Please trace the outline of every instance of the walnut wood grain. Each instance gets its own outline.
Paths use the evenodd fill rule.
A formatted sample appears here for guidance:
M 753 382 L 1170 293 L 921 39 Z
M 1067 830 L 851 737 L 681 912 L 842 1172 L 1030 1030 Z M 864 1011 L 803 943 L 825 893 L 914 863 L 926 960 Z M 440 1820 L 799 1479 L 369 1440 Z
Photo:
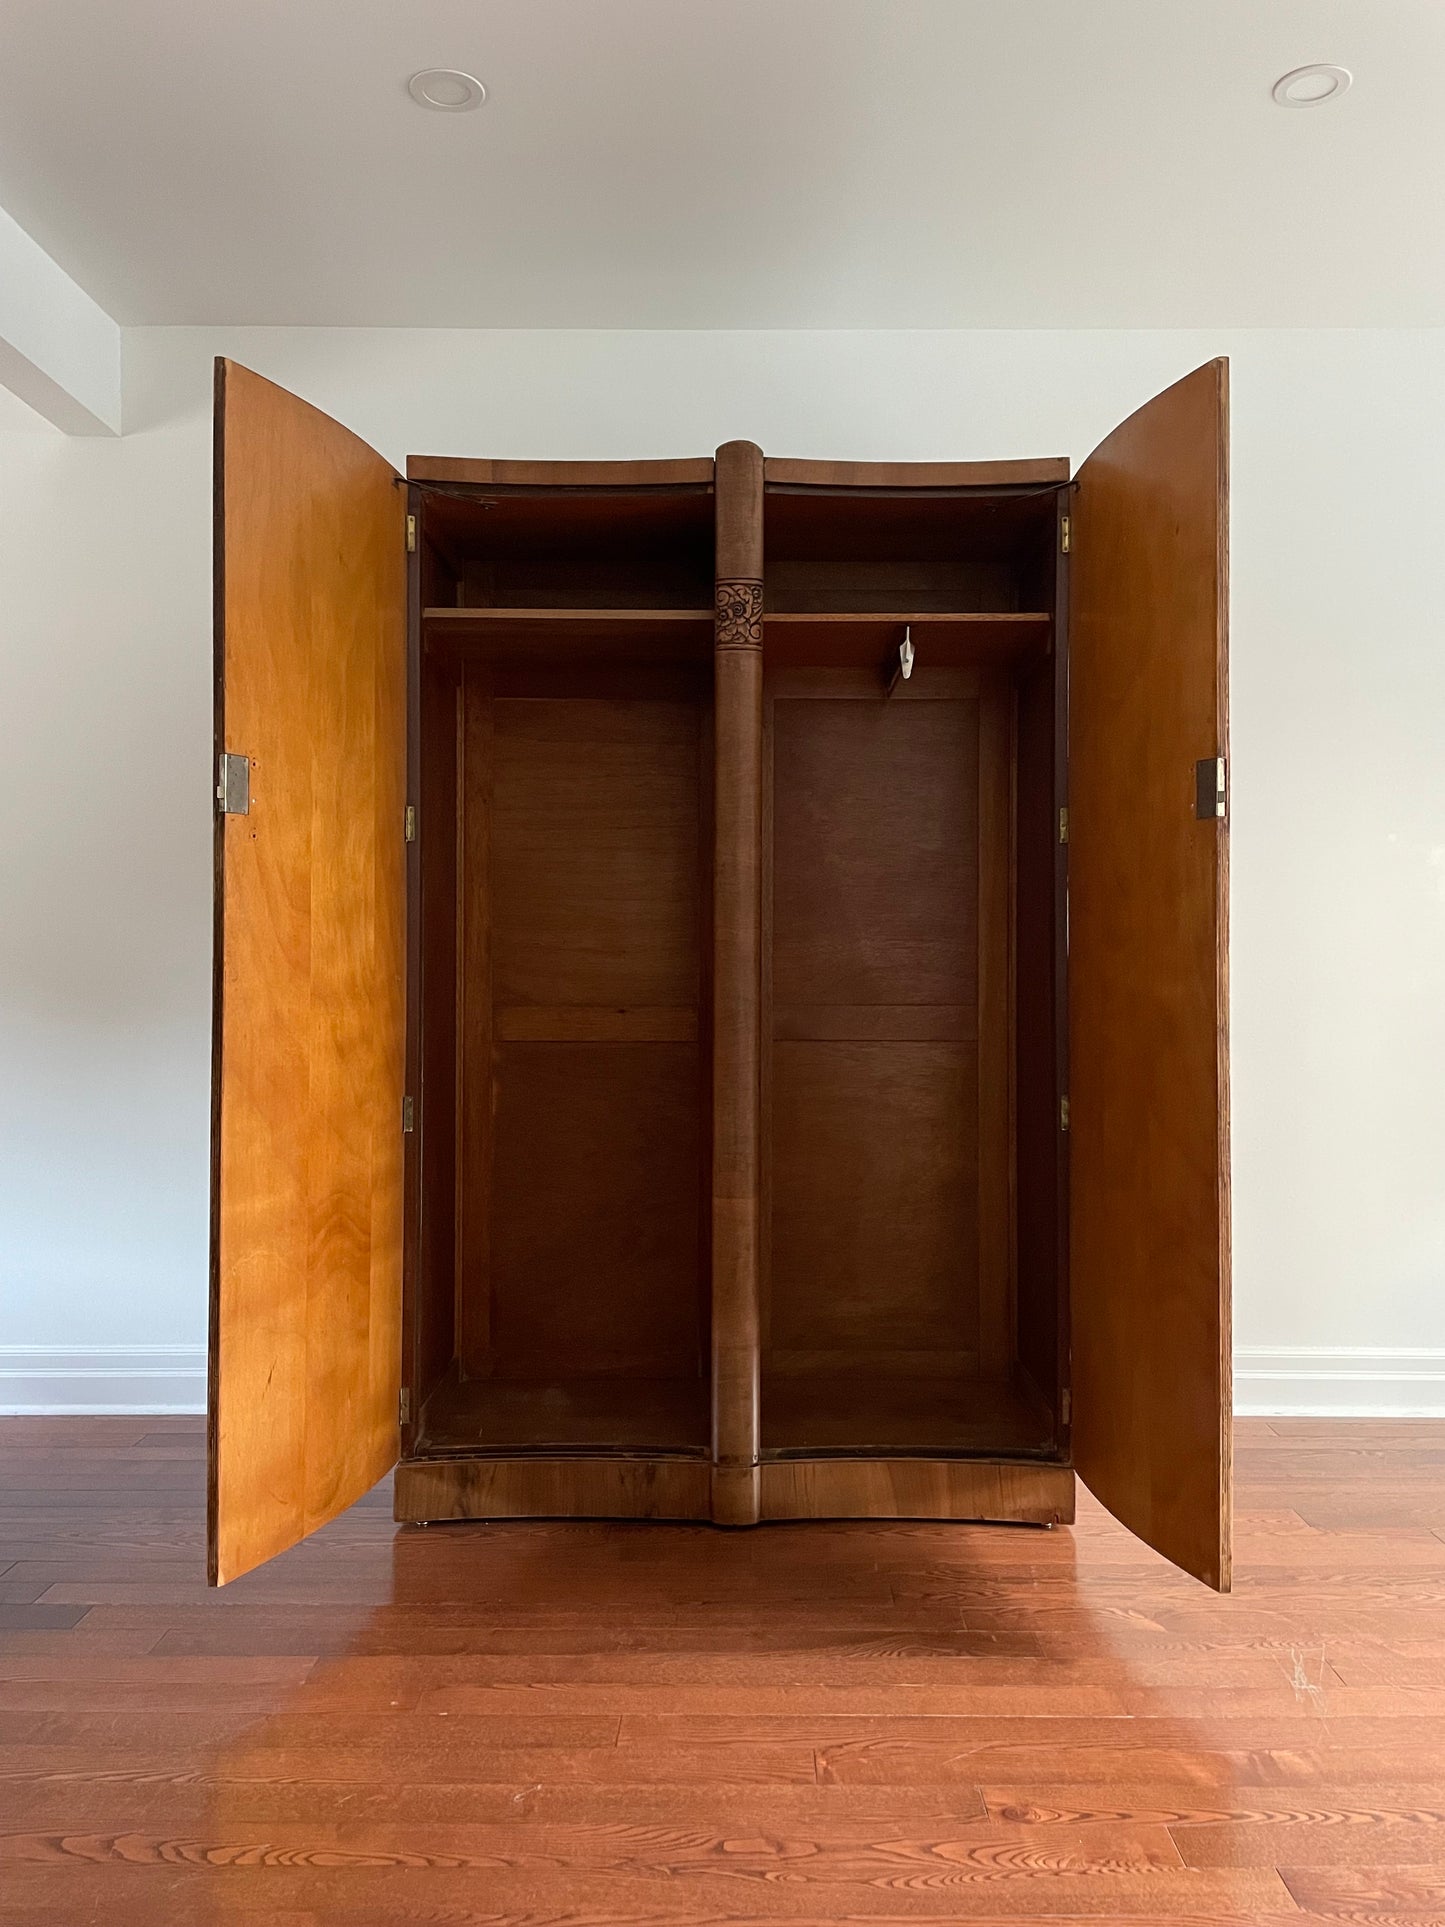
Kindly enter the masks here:
M 1009 1461 L 1052 1455 L 1052 1415 L 1041 1399 L 1018 1384 L 981 1377 L 978 1354 L 940 1349 L 922 1351 L 881 1350 L 870 1372 L 867 1354 L 856 1351 L 785 1352 L 772 1346 L 765 1355 L 763 1402 L 765 1462 L 768 1458 L 810 1459 L 826 1455 L 853 1459 L 945 1458 L 962 1455 Z
M 1075 1459 L 1088 1485 L 1132 1531 L 1207 1584 L 1226 1591 L 1230 1581 L 1230 1395 L 1227 920 L 1227 826 L 1195 815 L 1195 761 L 1227 754 L 1227 364 L 1216 360 L 1172 386 L 1115 430 L 1080 470 L 1071 540 L 1069 918 L 1071 1234 Z
M 700 704 L 624 680 L 625 693 L 499 695 L 469 667 L 464 919 L 473 957 L 464 973 L 465 1214 L 460 1258 L 461 1374 L 482 1380 L 563 1380 L 630 1367 L 650 1376 L 697 1375 L 697 1407 L 705 1409 L 706 1288 L 703 1269 L 701 1080 L 698 1057 L 704 777 Z
M 525 487 L 669 487 L 710 484 L 714 478 L 711 458 L 660 459 L 632 461 L 546 461 L 408 456 L 406 467 L 408 481 L 488 484 Z
M 990 488 L 1067 482 L 1071 471 L 1068 457 L 980 462 L 854 462 L 768 457 L 763 467 L 768 484 L 863 488 Z
M 695 1367 L 679 1378 L 649 1378 L 645 1356 L 626 1361 L 626 1370 L 568 1378 L 557 1372 L 557 1359 L 547 1358 L 548 1372 L 532 1380 L 453 1377 L 437 1389 L 425 1407 L 421 1455 L 430 1458 L 453 1454 L 506 1456 L 509 1451 L 535 1456 L 601 1454 L 707 1456 L 710 1431 L 706 1397 Z
M 772 1460 L 762 1467 L 761 1513 L 764 1519 L 952 1519 L 1048 1525 L 1073 1522 L 1074 1514 L 1074 1473 L 1067 1467 L 912 1457 L 855 1459 L 836 1458 Z
M 1013 1231 L 1015 1159 L 1013 1066 L 1015 953 L 1014 948 L 1014 706 L 1008 682 L 997 671 L 986 678 L 978 713 L 977 1010 L 977 1195 L 978 1348 L 984 1375 L 999 1381 L 1009 1378 L 1018 1352 Z
M 538 665 L 708 662 L 714 621 L 711 610 L 644 608 L 623 610 L 431 607 L 423 612 L 424 637 L 428 648 L 460 655 L 471 661 L 514 666 Z
M 272 1557 L 350 1505 L 396 1457 L 402 1241 L 402 1092 L 404 1061 L 405 501 L 389 465 L 351 433 L 292 395 L 231 362 L 216 364 L 217 746 L 251 761 L 251 812 L 218 819 L 211 1383 L 210 1578 L 224 1584 Z
M 995 614 L 940 615 L 931 611 L 917 614 L 769 613 L 763 619 L 768 668 L 809 667 L 829 668 L 866 667 L 881 675 L 885 665 L 894 665 L 905 629 L 910 630 L 918 665 L 929 668 L 1000 663 L 1047 653 L 1052 624 L 1048 613 L 1013 611 Z
M 395 1515 L 398 1520 L 585 1518 L 700 1520 L 711 1516 L 712 1476 L 708 1463 L 673 1458 L 455 1458 L 406 1462 L 398 1467 L 395 1483 Z
M 759 1132 L 761 903 L 763 522 L 761 451 L 751 443 L 735 442 L 718 449 L 716 460 L 717 621 L 715 655 L 712 1286 L 714 1479 L 712 1513 L 718 1523 L 744 1525 L 758 1518 L 759 1412 Z
M 1010 1117 L 1011 707 L 1007 683 L 998 675 L 933 669 L 919 674 L 940 700 L 883 701 L 879 681 L 855 691 L 845 671 L 769 671 L 771 805 L 765 1134 L 772 1195 L 765 1224 L 768 1312 L 762 1418 L 765 1449 L 1031 1451 L 1050 1440 L 1025 1398 L 1021 1428 L 997 1405 L 1013 1362 Z M 858 1382 L 870 1376 L 904 1394 L 878 1404 Z M 949 680 L 964 675 L 970 688 L 954 696 Z
M 414 1414 L 456 1354 L 456 1286 L 460 1253 L 458 1196 L 462 1127 L 458 1070 L 463 1057 L 461 981 L 465 978 L 460 910 L 467 894 L 460 862 L 460 786 L 464 764 L 464 714 L 459 675 L 434 672 L 416 676 L 416 714 L 411 720 L 414 740 L 409 752 L 409 793 L 415 794 L 419 831 L 410 850 L 409 891 L 416 891 L 414 948 L 408 951 L 408 1090 L 414 1097 L 414 1129 L 407 1142 L 409 1203 L 420 1223 L 406 1226 L 407 1267 L 403 1283 L 403 1384 L 409 1387 Z M 411 1421 L 402 1426 L 401 1451 L 411 1447 Z M 421 667 L 412 655 L 408 677 Z
M 492 1358 L 493 1173 L 495 1160 L 495 1084 L 491 1073 L 497 1041 L 493 981 L 496 934 L 492 886 L 493 794 L 495 771 L 495 674 L 482 665 L 467 664 L 462 685 L 458 814 L 454 833 L 461 884 L 455 1026 L 459 1049 L 455 1068 L 457 1131 L 459 1151 L 455 1200 L 455 1311 L 456 1357 L 463 1372 L 488 1373 Z M 423 1279 L 422 1290 L 435 1289 L 435 1278 Z

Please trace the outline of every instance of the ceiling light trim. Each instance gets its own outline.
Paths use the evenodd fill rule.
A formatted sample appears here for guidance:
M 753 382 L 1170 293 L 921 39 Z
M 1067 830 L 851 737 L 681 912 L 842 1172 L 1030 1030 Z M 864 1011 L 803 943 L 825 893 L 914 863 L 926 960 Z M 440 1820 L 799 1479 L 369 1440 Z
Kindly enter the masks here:
M 1312 63 L 1289 71 L 1277 80 L 1271 90 L 1275 103 L 1287 108 L 1296 109 L 1318 106 L 1339 99 L 1352 86 L 1353 74 L 1349 69 L 1330 63 Z
M 487 98 L 487 91 L 483 83 L 474 76 L 461 70 L 434 67 L 421 70 L 411 76 L 407 84 L 412 99 L 419 105 L 435 111 L 450 112 L 466 112 L 481 106 Z

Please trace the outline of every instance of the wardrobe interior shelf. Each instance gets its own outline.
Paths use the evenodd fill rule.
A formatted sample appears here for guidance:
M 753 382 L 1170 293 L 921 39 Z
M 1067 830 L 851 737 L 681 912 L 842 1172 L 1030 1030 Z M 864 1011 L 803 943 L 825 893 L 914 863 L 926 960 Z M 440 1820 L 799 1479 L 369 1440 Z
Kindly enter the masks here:
M 454 607 L 429 607 L 422 612 L 426 647 L 458 648 L 470 660 L 520 665 L 543 657 L 551 661 L 651 663 L 711 660 L 714 618 L 712 608 L 660 608 Z
M 765 651 L 768 661 L 778 667 L 872 668 L 897 653 L 905 629 L 909 628 L 919 668 L 959 667 L 1046 657 L 1050 647 L 1051 620 L 1047 611 L 976 613 L 766 613 L 764 625 Z

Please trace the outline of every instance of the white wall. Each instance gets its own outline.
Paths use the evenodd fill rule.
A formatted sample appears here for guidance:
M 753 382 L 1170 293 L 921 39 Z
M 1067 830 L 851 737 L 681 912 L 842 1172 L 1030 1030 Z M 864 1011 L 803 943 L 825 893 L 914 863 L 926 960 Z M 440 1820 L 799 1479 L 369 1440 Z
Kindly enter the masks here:
M 57 427 L 76 435 L 117 434 L 121 424 L 122 345 L 119 326 L 4 210 L 0 208 L 0 386 Z
M 184 1403 L 198 1396 L 206 1287 L 210 894 L 210 356 L 229 353 L 341 417 L 399 464 L 408 452 L 591 457 L 691 454 L 746 436 L 776 453 L 889 458 L 1084 455 L 1123 415 L 1214 352 L 1233 356 L 1233 952 L 1236 1335 L 1244 1354 L 1243 1404 L 1445 1409 L 1445 646 L 1436 468 L 1445 437 L 1445 332 L 626 334 L 147 329 L 126 334 L 125 438 L 106 444 L 0 424 L 0 1402 Z

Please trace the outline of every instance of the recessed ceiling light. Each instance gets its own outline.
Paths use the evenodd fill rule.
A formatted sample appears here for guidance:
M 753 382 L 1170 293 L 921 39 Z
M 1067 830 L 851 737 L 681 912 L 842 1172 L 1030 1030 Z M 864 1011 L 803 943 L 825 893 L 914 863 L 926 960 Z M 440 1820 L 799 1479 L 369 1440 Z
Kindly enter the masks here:
M 1272 92 L 1274 102 L 1289 108 L 1311 107 L 1341 97 L 1350 87 L 1353 77 L 1350 70 L 1337 65 L 1318 63 L 1297 68 L 1283 75 L 1274 85 Z
M 410 95 L 419 105 L 442 111 L 455 112 L 466 111 L 480 106 L 486 100 L 486 88 L 474 76 L 458 70 L 431 68 L 414 74 L 407 85 Z

